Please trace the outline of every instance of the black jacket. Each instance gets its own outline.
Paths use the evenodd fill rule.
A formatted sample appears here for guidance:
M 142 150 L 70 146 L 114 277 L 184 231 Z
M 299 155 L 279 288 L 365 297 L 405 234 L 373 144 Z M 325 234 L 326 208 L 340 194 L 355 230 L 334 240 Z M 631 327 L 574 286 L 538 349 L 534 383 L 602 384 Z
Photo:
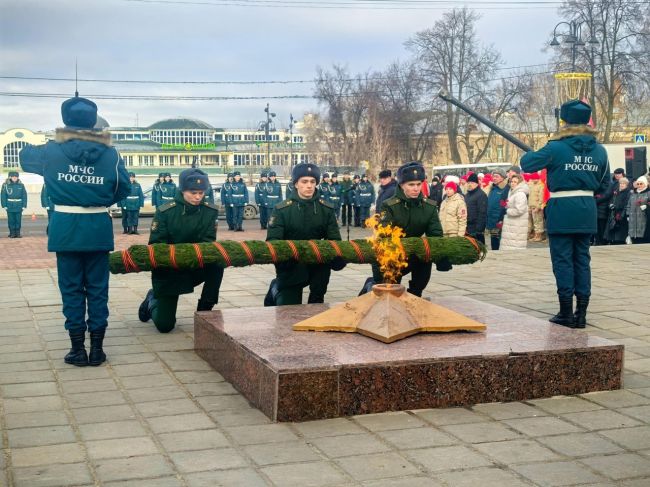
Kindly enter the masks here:
M 471 235 L 481 234 L 485 231 L 487 219 L 487 196 L 483 190 L 479 187 L 474 190 L 469 190 L 465 196 L 465 201 L 467 208 L 467 228 L 466 232 Z
M 428 198 L 436 202 L 436 206 L 440 207 L 443 197 L 443 184 L 439 182 L 436 185 L 432 184 L 430 186 L 429 196 Z
M 381 209 L 382 203 L 390 197 L 394 196 L 397 185 L 397 181 L 395 179 L 391 179 L 389 183 L 385 185 L 380 185 L 376 202 L 375 204 L 376 212 L 379 213 Z

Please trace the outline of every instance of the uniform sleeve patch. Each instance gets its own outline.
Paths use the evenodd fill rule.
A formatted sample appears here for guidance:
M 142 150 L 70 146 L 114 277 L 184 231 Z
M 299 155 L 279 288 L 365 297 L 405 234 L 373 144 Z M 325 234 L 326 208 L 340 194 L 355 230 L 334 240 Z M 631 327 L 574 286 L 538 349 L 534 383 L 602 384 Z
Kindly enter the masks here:
M 151 231 L 156 231 L 158 229 L 159 225 L 158 221 L 156 220 L 155 219 L 152 223 L 151 227 Z

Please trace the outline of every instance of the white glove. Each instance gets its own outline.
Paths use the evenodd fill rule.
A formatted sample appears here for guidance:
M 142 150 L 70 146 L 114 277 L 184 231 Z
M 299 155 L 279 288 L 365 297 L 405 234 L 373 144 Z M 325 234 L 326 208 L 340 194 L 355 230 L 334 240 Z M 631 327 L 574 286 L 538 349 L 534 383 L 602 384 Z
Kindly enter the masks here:
M 234 204 L 230 204 L 230 207 L 234 207 Z
M 641 205 L 640 208 L 642 211 L 646 211 L 647 205 Z

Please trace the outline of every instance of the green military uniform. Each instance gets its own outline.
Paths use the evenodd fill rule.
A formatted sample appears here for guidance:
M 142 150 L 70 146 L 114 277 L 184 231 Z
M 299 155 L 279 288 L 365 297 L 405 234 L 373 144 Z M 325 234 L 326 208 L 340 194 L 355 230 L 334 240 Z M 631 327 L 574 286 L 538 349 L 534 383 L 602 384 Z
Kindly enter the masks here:
M 296 190 L 290 194 L 289 199 L 276 205 L 268 224 L 267 240 L 303 240 L 318 239 L 341 240 L 341 237 L 333 205 L 321 198 L 317 190 L 311 199 L 307 200 L 301 199 Z M 278 295 L 274 303 L 278 305 L 302 304 L 302 289 L 308 285 L 310 289 L 308 303 L 322 303 L 328 286 L 331 270 L 330 265 L 308 265 L 293 261 L 276 265 Z
M 152 276 L 153 298 L 150 302 L 149 310 L 151 317 L 160 332 L 169 332 L 175 327 L 178 295 L 192 293 L 195 286 L 205 282 L 197 310 L 210 310 L 218 301 L 219 290 L 223 276 L 223 268 L 212 264 L 200 269 L 179 272 L 171 270 L 153 269 Z M 162 205 L 158 208 L 152 222 L 149 244 L 160 243 L 170 244 L 212 242 L 216 240 L 218 213 L 218 207 L 212 203 L 204 202 L 196 206 L 186 203 L 181 192 L 177 191 L 173 201 Z

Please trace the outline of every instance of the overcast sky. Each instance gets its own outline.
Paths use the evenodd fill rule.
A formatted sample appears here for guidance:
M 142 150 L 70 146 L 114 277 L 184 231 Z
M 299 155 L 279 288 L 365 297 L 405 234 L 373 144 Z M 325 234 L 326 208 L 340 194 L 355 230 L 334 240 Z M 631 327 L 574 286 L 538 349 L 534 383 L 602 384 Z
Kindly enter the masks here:
M 223 3 L 246 3 L 252 0 L 180 0 L 176 3 L 160 3 L 125 0 L 0 0 L 0 76 L 74 78 L 74 64 L 77 57 L 80 79 L 211 81 L 313 80 L 317 66 L 328 67 L 335 63 L 346 64 L 353 73 L 369 70 L 380 70 L 396 59 L 407 59 L 409 54 L 402 44 L 414 33 L 429 27 L 442 16 L 444 9 L 333 9 L 248 7 Z M 217 127 L 253 128 L 263 119 L 266 100 L 194 101 L 98 100 L 99 113 L 113 126 L 147 126 L 158 120 L 179 116 L 198 118 Z M 559 18 L 556 7 L 538 5 L 525 8 L 511 9 L 488 7 L 479 10 L 483 16 L 478 25 L 478 35 L 482 43 L 491 45 L 501 52 L 506 66 L 546 63 L 551 55 L 542 49 Z M 94 95 L 259 96 L 311 95 L 313 84 L 254 85 L 180 85 L 79 82 L 80 96 Z M 0 131 L 18 127 L 36 130 L 48 130 L 61 125 L 59 109 L 62 99 L 0 96 Z M 74 93 L 74 82 L 21 80 L 0 78 L 0 93 Z M 303 113 L 319 109 L 313 99 L 269 100 L 272 111 L 277 113 L 277 127 L 288 125 L 289 112 L 299 119 Z M 331 0 L 350 3 L 357 0 Z

